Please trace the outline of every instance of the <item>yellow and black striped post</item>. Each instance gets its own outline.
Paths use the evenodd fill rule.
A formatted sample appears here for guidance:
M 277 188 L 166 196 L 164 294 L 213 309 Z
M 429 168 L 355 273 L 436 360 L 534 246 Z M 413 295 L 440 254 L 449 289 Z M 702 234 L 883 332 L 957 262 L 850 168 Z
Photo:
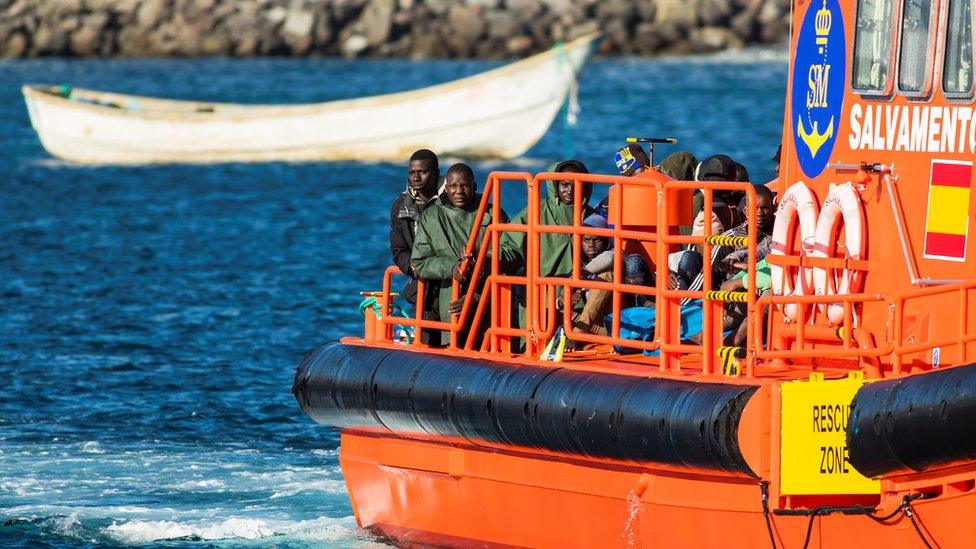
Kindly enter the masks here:
M 741 303 L 746 303 L 748 299 L 748 293 L 741 291 L 712 290 L 704 292 L 704 299 L 708 301 L 715 301 Z
M 721 346 L 716 348 L 716 355 L 721 359 L 722 365 L 722 371 L 723 375 L 731 377 L 738 377 L 741 373 L 737 359 L 745 358 L 745 351 L 743 347 L 733 346 Z
M 735 247 L 738 248 L 744 248 L 748 246 L 749 240 L 748 236 L 739 236 L 711 235 L 705 238 L 705 242 L 711 245 Z

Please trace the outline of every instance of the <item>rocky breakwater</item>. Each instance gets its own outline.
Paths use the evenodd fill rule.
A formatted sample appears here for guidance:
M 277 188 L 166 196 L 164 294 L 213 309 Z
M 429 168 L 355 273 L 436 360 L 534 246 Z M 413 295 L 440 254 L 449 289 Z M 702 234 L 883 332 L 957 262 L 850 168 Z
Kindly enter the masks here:
M 432 58 L 501 57 L 519 56 L 545 49 L 560 40 L 567 40 L 599 29 L 605 33 L 600 53 L 649 55 L 663 53 L 707 52 L 753 44 L 780 43 L 788 38 L 789 0 L 253 0 L 0 0 L 0 56 L 13 58 L 47 56 L 111 57 L 305 55 Z

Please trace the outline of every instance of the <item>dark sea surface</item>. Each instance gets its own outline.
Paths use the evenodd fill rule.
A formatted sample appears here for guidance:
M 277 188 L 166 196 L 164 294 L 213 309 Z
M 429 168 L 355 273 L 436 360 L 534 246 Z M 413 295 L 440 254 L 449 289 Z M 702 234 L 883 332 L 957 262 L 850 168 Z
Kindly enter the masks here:
M 379 288 L 381 271 L 390 262 L 387 235 L 389 204 L 405 184 L 405 163 L 282 164 L 89 168 L 52 159 L 42 148 L 30 126 L 19 88 L 24 83 L 59 83 L 138 94 L 247 103 L 316 102 L 427 86 L 498 66 L 492 61 L 215 60 L 52 60 L 0 62 L 0 406 L 0 547 L 183 546 L 365 547 L 382 545 L 357 529 L 337 460 L 337 434 L 306 419 L 289 391 L 295 366 L 317 344 L 362 331 L 358 291 Z M 577 156 L 595 172 L 613 170 L 612 155 L 628 135 L 677 136 L 681 147 L 659 148 L 658 157 L 683 147 L 702 157 L 723 151 L 746 164 L 755 182 L 770 180 L 783 117 L 786 59 L 782 52 L 748 51 L 703 58 L 593 60 L 581 77 L 579 123 L 570 129 L 560 117 L 538 145 L 521 159 L 473 164 L 480 181 L 493 169 L 539 171 L 567 155 Z M 523 206 L 514 198 L 502 205 L 512 214 Z

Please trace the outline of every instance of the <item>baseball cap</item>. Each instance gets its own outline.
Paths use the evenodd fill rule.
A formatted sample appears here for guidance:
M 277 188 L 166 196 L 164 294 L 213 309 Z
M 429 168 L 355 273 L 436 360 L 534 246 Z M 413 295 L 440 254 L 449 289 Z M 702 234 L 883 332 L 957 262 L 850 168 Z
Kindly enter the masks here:
M 736 163 L 729 156 L 722 154 L 711 156 L 702 161 L 698 169 L 698 181 L 736 181 Z
M 615 163 L 620 174 L 626 176 L 632 175 L 639 169 L 649 165 L 649 159 L 641 146 L 637 144 L 632 143 L 618 150 L 614 157 Z

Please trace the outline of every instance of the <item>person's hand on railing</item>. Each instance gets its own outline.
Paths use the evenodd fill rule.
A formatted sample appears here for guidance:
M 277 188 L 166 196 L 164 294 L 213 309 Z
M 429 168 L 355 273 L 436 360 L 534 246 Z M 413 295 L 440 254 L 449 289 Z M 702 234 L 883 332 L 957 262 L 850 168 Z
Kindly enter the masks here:
M 571 297 L 571 307 L 575 307 L 582 299 L 583 295 L 583 290 L 579 288 L 572 290 Z M 556 308 L 559 310 L 563 310 L 565 303 L 561 295 L 556 298 Z
M 460 315 L 464 301 L 464 297 L 458 299 L 450 302 L 448 310 L 451 315 Z
M 463 282 L 467 279 L 470 268 L 470 263 L 473 259 L 473 253 L 465 253 L 459 260 L 454 267 L 451 275 L 453 279 L 459 282 Z

